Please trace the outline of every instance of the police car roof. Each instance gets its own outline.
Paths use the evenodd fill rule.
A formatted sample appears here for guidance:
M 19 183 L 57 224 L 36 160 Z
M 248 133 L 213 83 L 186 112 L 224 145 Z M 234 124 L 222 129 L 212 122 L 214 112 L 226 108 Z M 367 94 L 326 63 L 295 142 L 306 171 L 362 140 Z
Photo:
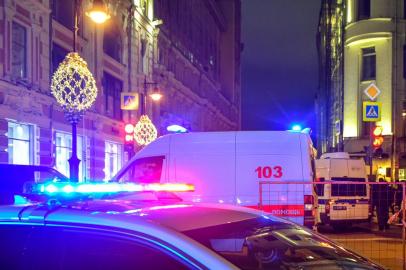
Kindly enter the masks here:
M 241 207 L 227 205 L 209 204 L 197 204 L 181 202 L 175 203 L 164 203 L 160 201 L 150 202 L 143 202 L 120 200 L 95 200 L 93 201 L 74 202 L 51 210 L 47 210 L 47 206 L 41 206 L 40 204 L 24 205 L 0 206 L 0 221 L 25 221 L 29 222 L 33 219 L 41 218 L 38 213 L 42 213 L 44 222 L 51 223 L 71 223 L 102 224 L 109 226 L 131 229 L 131 227 L 138 225 L 149 225 L 153 224 L 166 227 L 180 232 L 190 230 L 256 218 L 261 216 L 262 212 Z M 271 217 L 271 219 L 275 224 L 286 224 L 287 222 Z
M 19 223 L 55 226 L 83 226 L 97 229 L 112 228 L 126 232 L 132 231 L 136 234 L 149 235 L 158 239 L 162 239 L 181 250 L 187 250 L 189 255 L 199 261 L 204 261 L 206 266 L 212 269 L 224 268 L 229 269 L 238 269 L 220 256 L 183 234 L 182 231 L 197 228 L 252 218 L 260 216 L 252 211 L 240 211 L 225 207 L 216 207 L 212 205 L 200 206 L 189 204 L 177 204 L 153 205 L 149 203 L 140 208 L 141 204 L 136 204 L 126 201 L 101 201 L 88 201 L 61 206 L 51 209 L 42 204 L 12 205 L 0 206 L 0 223 Z M 220 215 L 225 215 L 221 219 Z

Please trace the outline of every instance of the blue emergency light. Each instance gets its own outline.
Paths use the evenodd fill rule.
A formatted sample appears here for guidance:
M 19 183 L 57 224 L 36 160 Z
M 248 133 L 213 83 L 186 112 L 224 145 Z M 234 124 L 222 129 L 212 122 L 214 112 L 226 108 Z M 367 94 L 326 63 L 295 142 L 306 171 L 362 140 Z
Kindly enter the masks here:
M 300 132 L 302 129 L 302 127 L 300 125 L 296 124 L 292 126 L 292 131 Z
M 30 193 L 48 195 L 63 195 L 68 196 L 74 194 L 82 194 L 86 195 L 95 194 L 111 193 L 130 192 L 145 192 L 149 191 L 154 192 L 183 192 L 194 191 L 194 185 L 181 183 L 151 183 L 147 184 L 125 183 L 85 183 L 63 182 L 59 182 L 57 183 L 54 182 L 50 183 L 44 183 L 34 184 Z

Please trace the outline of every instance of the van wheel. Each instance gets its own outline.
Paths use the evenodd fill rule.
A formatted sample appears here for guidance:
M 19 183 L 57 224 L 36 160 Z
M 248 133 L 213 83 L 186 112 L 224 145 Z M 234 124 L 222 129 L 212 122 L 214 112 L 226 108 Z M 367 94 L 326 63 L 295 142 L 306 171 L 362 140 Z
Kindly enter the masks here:
M 259 252 L 255 253 L 255 256 L 258 262 L 265 263 L 265 264 L 269 263 L 273 263 L 278 259 L 279 255 L 279 254 L 278 250 L 274 249 L 272 249 L 266 252 Z

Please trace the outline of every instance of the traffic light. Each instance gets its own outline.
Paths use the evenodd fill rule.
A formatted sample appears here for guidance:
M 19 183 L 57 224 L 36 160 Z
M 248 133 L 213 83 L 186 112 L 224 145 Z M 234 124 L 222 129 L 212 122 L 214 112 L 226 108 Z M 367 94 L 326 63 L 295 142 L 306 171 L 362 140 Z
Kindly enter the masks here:
M 383 131 L 383 127 L 381 126 L 376 126 L 373 128 L 372 135 L 372 145 L 374 149 L 374 152 L 375 156 L 381 157 L 383 153 L 383 151 L 381 147 L 384 141 L 383 134 L 382 136 Z
M 126 124 L 124 128 L 125 132 L 124 145 L 125 151 L 132 153 L 134 150 L 134 125 L 133 125 L 129 123 L 127 124 Z

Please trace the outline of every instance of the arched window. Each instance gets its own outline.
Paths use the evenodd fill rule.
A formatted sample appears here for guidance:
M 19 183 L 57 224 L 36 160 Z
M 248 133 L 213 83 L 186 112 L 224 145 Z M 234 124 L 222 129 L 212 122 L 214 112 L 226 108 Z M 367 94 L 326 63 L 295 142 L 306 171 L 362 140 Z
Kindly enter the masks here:
M 104 30 L 103 45 L 103 51 L 108 55 L 119 62 L 121 62 L 122 58 L 122 43 L 121 34 L 116 24 L 112 23 L 110 23 L 105 26 Z

